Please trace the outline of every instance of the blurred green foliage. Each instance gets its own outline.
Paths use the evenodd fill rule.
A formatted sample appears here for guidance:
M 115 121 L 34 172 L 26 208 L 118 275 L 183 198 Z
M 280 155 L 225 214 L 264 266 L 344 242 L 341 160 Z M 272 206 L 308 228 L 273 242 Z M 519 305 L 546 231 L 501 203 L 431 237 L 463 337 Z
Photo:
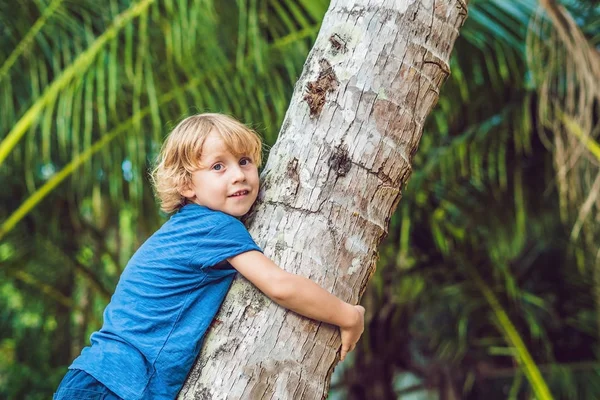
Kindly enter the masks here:
M 0 192 L 0 398 L 48 399 L 70 363 L 100 325 L 103 310 L 130 255 L 165 219 L 158 211 L 148 180 L 148 171 L 165 134 L 181 118 L 197 111 L 229 112 L 263 133 L 266 144 L 274 143 L 292 92 L 328 4 L 324 0 L 150 1 L 33 0 L 18 7 L 0 3 L 0 162 L 0 177 L 5 189 Z M 537 88 L 526 63 L 526 33 L 536 1 L 473 0 L 451 61 L 451 75 L 428 122 L 414 162 L 414 171 L 381 249 L 378 269 L 364 298 L 370 322 L 361 345 L 333 381 L 332 394 L 349 398 L 388 399 L 430 391 L 440 398 L 491 399 L 534 398 L 529 374 L 521 369 L 523 352 L 510 338 L 517 334 L 556 398 L 600 398 L 598 352 L 598 315 L 594 307 L 593 256 L 570 239 L 568 221 L 560 221 L 552 149 L 537 133 Z M 566 4 L 594 46 L 599 44 L 598 7 L 589 2 Z
M 438 105 L 431 114 L 414 161 L 414 171 L 391 223 L 389 234 L 381 248 L 379 266 L 362 301 L 369 311 L 369 330 L 350 367 L 337 377 L 333 392 L 349 399 L 384 399 L 435 394 L 443 399 L 519 399 L 546 398 L 534 389 L 521 352 L 526 349 L 556 399 L 600 399 L 598 351 L 598 315 L 593 293 L 599 289 L 594 274 L 598 244 L 589 249 L 570 237 L 573 220 L 561 220 L 555 173 L 553 132 L 539 127 L 538 90 L 526 60 L 526 40 L 531 16 L 538 12 L 536 2 L 473 1 L 451 60 L 452 74 L 444 85 Z M 597 22 L 600 10 L 595 4 L 567 3 L 568 9 L 596 48 L 600 42 Z M 598 112 L 591 124 L 598 127 Z M 410 384 L 401 383 L 410 376 Z

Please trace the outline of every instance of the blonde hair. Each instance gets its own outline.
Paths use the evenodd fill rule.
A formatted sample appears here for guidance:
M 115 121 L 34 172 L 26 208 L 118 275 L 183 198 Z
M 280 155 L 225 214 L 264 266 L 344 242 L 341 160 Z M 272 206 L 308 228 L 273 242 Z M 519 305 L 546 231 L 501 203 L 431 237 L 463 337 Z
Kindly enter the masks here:
M 202 154 L 202 150 L 205 139 L 212 132 L 218 134 L 224 142 L 229 151 L 236 156 L 248 155 L 257 166 L 261 166 L 261 156 L 262 146 L 260 137 L 253 130 L 231 117 L 221 114 L 206 113 L 191 116 L 184 119 L 173 129 L 164 142 L 157 160 L 156 167 L 152 170 L 151 178 L 162 210 L 168 213 L 176 211 L 186 203 L 186 199 L 179 193 L 191 183 L 191 174 L 200 167 L 199 161 Z

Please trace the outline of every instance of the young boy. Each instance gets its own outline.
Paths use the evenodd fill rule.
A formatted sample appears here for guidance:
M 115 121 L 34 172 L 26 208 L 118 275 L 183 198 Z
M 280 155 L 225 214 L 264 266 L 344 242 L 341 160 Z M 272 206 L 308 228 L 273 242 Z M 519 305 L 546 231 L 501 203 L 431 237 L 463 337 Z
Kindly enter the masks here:
M 204 334 L 218 310 L 237 271 L 275 302 L 304 316 L 339 326 L 342 340 L 341 360 L 353 348 L 363 332 L 364 309 L 344 302 L 306 278 L 283 271 L 263 254 L 238 218 L 247 213 L 257 197 L 259 186 L 258 167 L 261 161 L 261 141 L 254 132 L 230 117 L 218 114 L 201 114 L 184 119 L 171 133 L 164 144 L 152 177 L 163 211 L 175 214 L 141 246 L 128 263 L 105 312 L 103 327 L 91 336 L 91 342 L 73 362 L 55 394 L 55 399 L 172 399 L 176 397 L 199 352 Z

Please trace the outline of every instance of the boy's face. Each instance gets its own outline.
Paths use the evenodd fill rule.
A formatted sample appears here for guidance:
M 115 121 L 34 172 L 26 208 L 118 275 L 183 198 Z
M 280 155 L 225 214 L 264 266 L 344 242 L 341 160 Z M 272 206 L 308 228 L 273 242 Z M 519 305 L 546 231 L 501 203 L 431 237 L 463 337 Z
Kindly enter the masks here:
M 180 193 L 197 204 L 205 206 L 213 210 L 221 211 L 236 217 L 242 216 L 248 212 L 258 195 L 259 185 L 258 168 L 249 155 L 235 156 L 229 151 L 220 137 L 214 133 L 210 133 L 205 140 L 202 150 L 202 155 L 200 159 L 201 168 L 193 173 L 191 177 L 191 186 Z

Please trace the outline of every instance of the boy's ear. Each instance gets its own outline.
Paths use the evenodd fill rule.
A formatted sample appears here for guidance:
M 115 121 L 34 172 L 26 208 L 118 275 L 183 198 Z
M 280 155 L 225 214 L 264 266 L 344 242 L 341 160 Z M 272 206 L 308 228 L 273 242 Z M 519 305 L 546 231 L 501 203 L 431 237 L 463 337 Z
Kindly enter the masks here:
M 190 183 L 187 183 L 180 187 L 179 192 L 182 196 L 188 199 L 190 199 L 194 197 L 195 195 L 195 193 Z

